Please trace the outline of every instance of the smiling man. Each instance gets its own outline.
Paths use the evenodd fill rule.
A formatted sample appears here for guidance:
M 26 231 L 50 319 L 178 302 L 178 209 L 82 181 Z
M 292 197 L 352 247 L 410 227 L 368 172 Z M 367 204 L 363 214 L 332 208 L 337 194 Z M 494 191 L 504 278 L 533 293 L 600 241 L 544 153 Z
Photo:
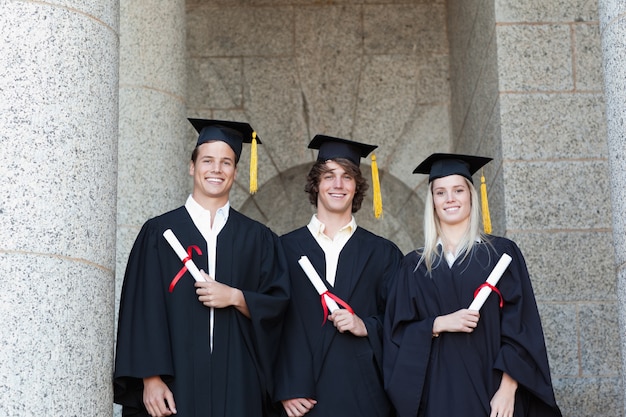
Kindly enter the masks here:
M 199 136 L 188 168 L 193 180 L 193 189 L 184 206 L 147 221 L 140 232 L 129 256 L 120 305 L 114 386 L 115 402 L 123 405 L 123 416 L 167 416 L 175 414 L 186 417 L 273 416 L 271 405 L 272 372 L 283 315 L 288 302 L 288 280 L 284 255 L 278 237 L 266 227 L 242 215 L 229 205 L 229 194 L 237 174 L 237 166 L 244 142 L 250 143 L 254 135 L 250 125 L 238 122 L 190 119 Z M 162 235 L 170 228 L 203 274 L 205 282 L 195 282 Z
M 336 416 L 385 417 L 393 414 L 384 391 L 381 376 L 382 325 L 388 289 L 401 258 L 402 254 L 395 244 L 356 225 L 353 215 L 360 209 L 368 185 L 360 170 L 360 159 L 373 151 L 377 146 L 317 134 L 308 146 L 319 151 L 317 161 L 310 170 L 305 188 L 311 203 L 318 208 L 309 224 L 281 237 L 288 262 L 292 294 L 282 339 L 277 371 L 277 389 L 276 400 L 281 401 L 287 416 Z M 336 303 L 344 307 L 327 316 L 325 296 L 320 296 L 298 262 L 303 255 L 308 258 Z

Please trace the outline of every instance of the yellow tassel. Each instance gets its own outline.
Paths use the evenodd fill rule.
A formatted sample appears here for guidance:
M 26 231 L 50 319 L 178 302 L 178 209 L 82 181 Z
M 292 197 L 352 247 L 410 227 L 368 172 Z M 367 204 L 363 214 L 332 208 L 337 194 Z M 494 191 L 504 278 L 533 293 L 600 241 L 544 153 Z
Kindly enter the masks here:
M 376 159 L 376 157 L 373 153 L 371 157 L 372 162 L 371 167 L 372 174 L 373 192 L 373 204 L 374 214 L 376 218 L 380 218 L 383 212 L 381 190 L 380 185 L 379 174 Z
M 482 212 L 484 232 L 490 234 L 492 231 L 489 209 L 487 193 L 487 189 L 485 180 L 484 173 L 481 172 L 481 187 L 480 185 L 481 192 Z
M 250 194 L 256 194 L 258 187 L 258 172 L 257 174 L 258 166 L 257 147 L 256 132 L 253 131 L 252 136 L 251 148 L 250 165 Z

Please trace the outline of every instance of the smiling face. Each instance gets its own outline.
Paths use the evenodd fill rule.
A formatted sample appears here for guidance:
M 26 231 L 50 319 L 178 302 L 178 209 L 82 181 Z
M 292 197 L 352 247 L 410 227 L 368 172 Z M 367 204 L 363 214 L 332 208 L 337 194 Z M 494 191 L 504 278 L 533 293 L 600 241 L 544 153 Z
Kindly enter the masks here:
M 318 215 L 332 214 L 351 215 L 352 211 L 352 203 L 356 190 L 356 181 L 354 177 L 345 171 L 344 167 L 333 161 L 326 161 L 326 170 L 321 175 L 318 187 L 317 203 Z
M 436 215 L 439 219 L 441 228 L 461 226 L 466 228 L 470 220 L 471 208 L 471 193 L 466 180 L 462 175 L 451 175 L 445 177 L 434 179 L 431 186 L 433 201 Z
M 223 206 L 229 200 L 229 193 L 236 177 L 235 151 L 226 143 L 222 141 L 212 141 L 201 144 L 197 149 L 197 155 L 194 161 L 191 162 L 189 172 L 192 177 L 194 182 L 193 193 L 193 198 L 202 206 L 207 207 L 216 204 Z

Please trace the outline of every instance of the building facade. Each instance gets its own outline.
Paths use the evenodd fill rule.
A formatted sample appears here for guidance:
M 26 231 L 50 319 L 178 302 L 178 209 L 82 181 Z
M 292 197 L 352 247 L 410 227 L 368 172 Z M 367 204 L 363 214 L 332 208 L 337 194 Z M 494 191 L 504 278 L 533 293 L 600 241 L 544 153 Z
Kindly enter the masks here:
M 623 1 L 471 0 L 186 0 L 0 0 L 0 108 L 0 191 L 0 296 L 3 321 L 0 355 L 0 414 L 15 416 L 48 415 L 113 415 L 111 383 L 117 302 L 128 251 L 145 219 L 183 204 L 191 188 L 187 169 L 195 134 L 186 117 L 241 120 L 251 123 L 264 143 L 259 148 L 259 192 L 250 197 L 246 170 L 242 168 L 230 202 L 236 209 L 263 222 L 280 234 L 307 223 L 312 211 L 302 188 L 315 154 L 305 147 L 318 132 L 380 145 L 376 152 L 382 183 L 384 215 L 376 221 L 368 194 L 356 222 L 396 242 L 405 253 L 420 245 L 426 178 L 410 173 L 431 152 L 475 153 L 495 158 L 485 169 L 494 233 L 515 239 L 525 255 L 541 313 L 557 400 L 566 417 L 625 415 L 624 376 L 626 349 L 626 145 L 624 115 L 626 111 L 626 5 Z M 244 150 L 240 166 L 247 164 L 248 153 Z M 361 165 L 369 173 L 369 161 Z

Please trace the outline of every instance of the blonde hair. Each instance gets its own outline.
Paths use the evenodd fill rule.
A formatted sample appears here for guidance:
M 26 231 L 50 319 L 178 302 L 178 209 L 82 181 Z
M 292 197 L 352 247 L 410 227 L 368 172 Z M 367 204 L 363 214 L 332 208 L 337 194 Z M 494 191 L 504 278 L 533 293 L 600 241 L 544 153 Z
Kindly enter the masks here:
M 439 246 L 437 244 L 439 239 L 442 235 L 440 221 L 436 213 L 432 193 L 432 188 L 433 182 L 430 182 L 425 204 L 424 219 L 424 246 L 421 251 L 421 256 L 416 268 L 423 262 L 424 262 L 429 273 L 431 273 L 433 268 L 437 267 L 441 257 Z M 481 207 L 477 191 L 472 182 L 464 178 L 470 192 L 471 205 L 470 216 L 467 231 L 461 239 L 458 245 L 458 253 L 465 259 L 471 252 L 475 243 L 479 240 L 486 241 L 488 236 L 480 230 L 481 216 Z

